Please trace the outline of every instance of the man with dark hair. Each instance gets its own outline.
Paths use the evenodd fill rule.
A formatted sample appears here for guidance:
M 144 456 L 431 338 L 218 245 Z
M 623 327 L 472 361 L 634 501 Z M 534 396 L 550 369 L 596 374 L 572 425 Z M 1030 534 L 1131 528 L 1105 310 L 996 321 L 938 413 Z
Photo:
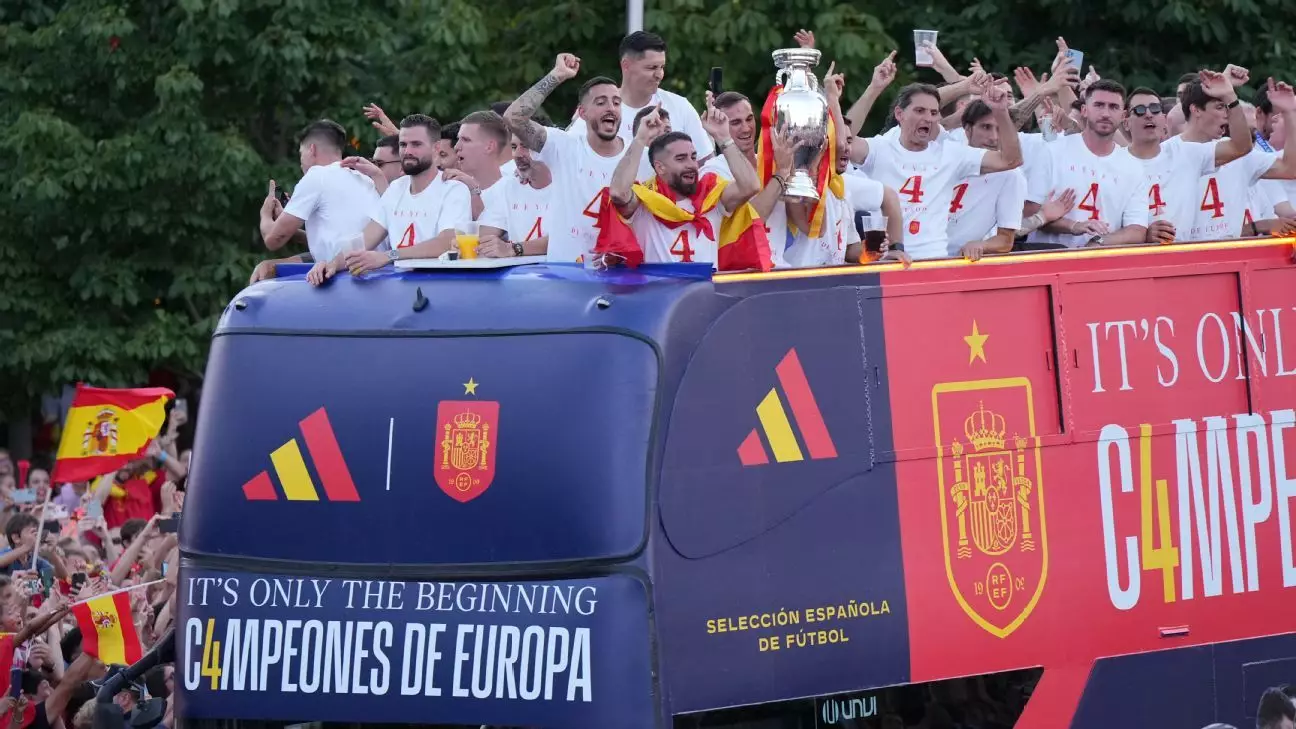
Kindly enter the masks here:
M 436 258 L 455 245 L 456 231 L 472 221 L 468 188 L 461 182 L 446 180 L 433 163 L 435 142 L 440 138 L 441 127 L 436 120 L 421 114 L 406 116 L 400 123 L 399 139 L 404 176 L 391 183 L 378 205 L 371 206 L 371 218 L 363 233 L 363 245 L 354 247 L 329 262 L 316 265 L 307 277 L 312 284 L 319 285 L 344 264 L 354 276 L 383 267 L 397 260 L 411 258 Z M 385 239 L 390 250 L 376 250 Z
M 1125 116 L 1125 89 L 1118 82 L 1103 78 L 1086 87 L 1080 111 L 1084 132 L 1066 136 L 1048 145 L 1049 165 L 1047 190 L 1073 190 L 1079 203 L 1067 215 L 1031 233 L 1031 242 L 1071 247 L 1144 243 L 1147 235 L 1148 216 L 1146 177 L 1139 162 L 1115 142 L 1115 135 Z
M 786 207 L 782 200 L 783 189 L 792 171 L 791 148 L 786 148 L 786 140 L 775 134 L 771 139 L 774 166 L 771 177 L 762 190 L 749 202 L 764 222 L 770 246 L 771 261 L 774 268 L 786 267 L 785 251 L 792 242 L 788 230 Z M 714 98 L 714 106 L 728 118 L 730 136 L 738 150 L 755 170 L 758 162 L 757 151 L 759 132 L 751 101 L 744 95 L 734 91 L 727 91 Z M 732 181 L 734 175 L 722 154 L 709 160 L 703 167 L 704 172 L 716 172 L 720 177 Z
M 532 118 L 546 97 L 559 85 L 575 77 L 580 69 L 580 58 L 563 52 L 556 59 L 553 69 L 509 106 L 503 118 L 510 129 L 527 148 L 539 154 L 538 159 L 547 165 L 553 176 L 554 191 L 550 210 L 553 217 L 547 254 L 550 261 L 563 262 L 582 261 L 595 247 L 597 236 L 596 228 L 602 197 L 627 146 L 620 136 L 622 105 L 619 90 L 611 79 L 596 77 L 586 82 L 579 91 L 579 113 L 587 123 L 580 132 L 545 128 Z
M 1280 688 L 1274 687 L 1266 690 L 1261 697 L 1257 711 L 1257 729 L 1296 729 L 1296 703 Z
M 621 216 L 627 220 L 646 262 L 707 262 L 715 266 L 719 261 L 719 238 L 724 218 L 744 204 L 761 188 L 756 172 L 729 138 L 727 118 L 711 106 L 702 121 L 706 133 L 717 141 L 717 145 L 734 172 L 734 183 L 719 179 L 714 173 L 701 174 L 696 149 L 689 135 L 680 131 L 665 132 L 665 120 L 652 112 L 642 119 L 637 134 L 616 168 L 609 189 L 609 198 Z M 646 149 L 655 175 L 643 185 L 635 184 L 639 161 Z M 641 202 L 645 196 L 663 201 L 663 205 L 673 207 L 678 215 L 669 221 L 658 218 L 660 211 Z M 709 193 L 718 187 L 719 197 Z
M 1289 160 L 1285 150 L 1281 155 L 1252 146 L 1252 137 L 1244 119 L 1236 131 L 1244 135 L 1246 154 L 1218 167 L 1213 173 L 1199 177 L 1195 192 L 1194 218 L 1190 228 L 1179 236 L 1181 240 L 1196 241 L 1237 238 L 1242 234 L 1244 224 L 1259 219 L 1273 219 L 1274 202 L 1257 201 L 1257 210 L 1251 211 L 1252 192 L 1261 180 L 1289 180 L 1296 177 L 1296 159 Z M 1188 124 L 1180 138 L 1185 142 L 1214 143 L 1222 137 L 1226 120 L 1230 121 L 1230 134 L 1234 133 L 1232 115 L 1241 116 L 1240 102 L 1231 87 L 1245 83 L 1249 76 L 1229 75 L 1230 87 L 1227 92 L 1205 87 L 1200 79 L 1189 84 L 1181 99 Z M 1266 98 L 1273 110 L 1282 113 L 1284 123 L 1289 124 L 1296 120 L 1296 96 L 1291 86 L 1267 80 Z
M 458 168 L 459 164 L 458 157 L 454 149 L 457 142 L 460 125 L 457 121 L 439 128 L 439 139 L 435 142 L 434 149 L 435 153 L 434 164 L 439 171 L 444 171 Z
M 532 158 L 532 152 L 514 135 L 510 147 L 517 174 L 505 177 L 491 189 L 499 188 L 498 194 L 492 192 L 480 217 L 478 256 L 491 258 L 542 255 L 548 252 L 548 215 L 553 194 L 552 175 L 546 164 Z
M 399 134 L 383 136 L 378 142 L 373 153 L 372 161 L 382 173 L 387 184 L 394 181 L 404 175 L 399 150 Z M 380 193 L 385 191 L 386 185 L 384 185 Z
M 643 109 L 660 106 L 673 118 L 673 129 L 687 133 L 694 142 L 700 159 L 704 159 L 713 154 L 713 145 L 703 129 L 698 112 L 685 97 L 659 88 L 665 73 L 667 45 L 661 37 L 651 32 L 637 31 L 624 37 L 619 48 L 621 82 L 619 90 L 621 123 L 618 134 L 627 144 L 635 137 L 631 127 L 634 117 Z M 578 135 L 583 134 L 588 119 L 578 114 L 567 129 Z
M 1201 177 L 1215 173 L 1218 168 L 1248 153 L 1251 149 L 1248 123 L 1238 105 L 1229 106 L 1237 97 L 1230 80 L 1220 73 L 1203 69 L 1194 84 L 1225 105 L 1229 136 L 1226 141 L 1201 143 L 1186 140 L 1181 136 L 1162 142 L 1166 132 L 1166 114 L 1159 95 L 1149 88 L 1138 88 L 1131 93 L 1125 120 L 1126 132 L 1131 141 L 1128 151 L 1140 162 L 1148 179 L 1148 207 L 1150 219 L 1146 240 L 1150 243 L 1170 243 L 1180 236 L 1187 238 L 1197 212 L 1197 183 Z
M 633 135 L 637 135 L 643 119 L 656 111 L 658 119 L 664 123 L 662 134 L 673 132 L 671 125 L 669 112 L 664 107 L 646 107 L 636 112 L 631 128 Z M 644 154 L 640 161 L 635 181 L 645 182 L 654 176 L 655 172 L 647 154 Z
M 261 262 L 253 273 L 252 282 L 274 277 L 277 263 L 327 261 L 345 249 L 348 241 L 361 233 L 367 221 L 369 207 L 377 202 L 378 193 L 369 177 L 341 165 L 347 141 L 346 131 L 336 121 L 320 120 L 305 127 L 299 147 L 300 162 L 303 175 L 286 206 L 281 207 L 276 195 L 275 182 L 270 180 L 269 190 L 261 209 L 260 230 L 267 248 L 273 251 L 282 248 L 304 226 L 310 254 Z
M 995 150 L 978 149 L 960 144 L 936 143 L 941 130 L 940 91 L 926 84 L 911 84 L 901 89 L 892 113 L 901 128 L 897 136 L 877 136 L 855 143 L 856 159 L 863 158 L 861 169 L 865 175 L 898 192 L 904 211 L 905 234 L 904 249 L 915 260 L 945 257 L 949 253 L 948 220 L 955 184 L 969 177 L 1016 169 L 1022 165 L 1021 146 L 1017 134 L 1005 134 L 1000 137 L 1000 148 Z M 991 85 L 983 91 L 983 102 L 991 109 L 999 129 L 1012 130 L 1016 128 L 1009 113 L 1009 98 L 1001 86 Z M 879 71 L 875 70 L 874 84 L 890 82 L 878 79 Z
M 459 164 L 458 169 L 444 173 L 446 179 L 460 181 L 469 188 L 474 221 L 480 216 L 485 204 L 484 198 L 502 177 L 502 165 L 510 159 L 509 143 L 512 136 L 499 114 L 488 110 L 471 113 L 462 120 L 455 148 Z
M 976 262 L 985 253 L 1005 253 L 1011 251 L 1018 231 L 1022 226 L 1022 217 L 1027 185 L 1026 177 L 1021 168 L 1002 172 L 966 177 L 955 184 L 949 211 L 948 238 L 948 256 L 960 256 Z M 964 108 L 961 121 L 969 147 L 997 151 L 1002 136 L 1016 134 L 1014 127 L 1001 130 L 991 108 L 982 100 L 976 98 Z

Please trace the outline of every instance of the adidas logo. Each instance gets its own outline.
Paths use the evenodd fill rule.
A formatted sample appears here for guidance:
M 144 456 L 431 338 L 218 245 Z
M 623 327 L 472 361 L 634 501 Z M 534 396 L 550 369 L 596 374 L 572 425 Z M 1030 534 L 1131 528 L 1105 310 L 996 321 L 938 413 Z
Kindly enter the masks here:
M 775 368 L 779 387 L 771 388 L 755 409 L 761 427 L 752 429 L 737 449 L 739 460 L 746 467 L 768 464 L 770 459 L 766 449 L 766 442 L 775 460 L 780 463 L 804 461 L 803 450 L 793 430 L 794 421 L 811 459 L 829 459 L 837 457 L 837 453 L 794 347 L 785 356 Z M 791 422 L 779 393 L 780 386 L 792 413 Z
M 299 422 L 300 430 L 324 490 L 325 500 L 354 502 L 361 501 L 323 407 Z M 286 499 L 290 501 L 320 501 L 319 494 L 309 473 L 296 439 L 291 439 L 271 453 L 270 458 Z M 246 499 L 254 501 L 278 501 L 279 495 L 267 471 L 262 471 L 242 486 Z

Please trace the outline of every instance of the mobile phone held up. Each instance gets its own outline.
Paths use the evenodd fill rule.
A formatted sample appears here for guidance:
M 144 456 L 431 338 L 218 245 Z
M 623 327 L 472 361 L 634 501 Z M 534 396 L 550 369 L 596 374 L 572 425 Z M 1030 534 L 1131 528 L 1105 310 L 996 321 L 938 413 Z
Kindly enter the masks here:
M 275 193 L 276 198 L 280 204 L 280 205 L 285 207 L 288 203 L 289 199 L 287 192 L 282 186 L 276 186 Z
M 178 532 L 179 523 L 180 519 L 179 516 L 173 516 L 165 519 L 161 519 L 157 521 L 157 527 L 160 534 L 172 534 Z
M 723 74 L 722 67 L 712 67 L 710 71 L 708 82 L 708 88 L 714 97 L 718 97 L 723 91 Z

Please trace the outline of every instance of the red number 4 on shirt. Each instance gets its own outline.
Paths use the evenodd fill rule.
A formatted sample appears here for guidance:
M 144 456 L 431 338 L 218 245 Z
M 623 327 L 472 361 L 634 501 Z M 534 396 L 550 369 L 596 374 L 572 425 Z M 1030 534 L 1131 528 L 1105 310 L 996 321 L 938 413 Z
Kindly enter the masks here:
M 1200 209 L 1203 211 L 1210 211 L 1212 219 L 1217 219 L 1223 217 L 1223 211 L 1224 205 L 1220 199 L 1216 177 L 1210 177 L 1208 181 L 1201 205 Z
M 923 193 L 922 186 L 922 175 L 909 177 L 899 189 L 899 193 L 909 196 L 908 202 L 915 204 L 922 202 L 922 197 Z
M 1089 220 L 1099 220 L 1098 198 L 1099 188 L 1097 183 L 1092 183 L 1089 190 L 1081 201 L 1077 206 L 1078 209 L 1086 211 L 1090 213 Z

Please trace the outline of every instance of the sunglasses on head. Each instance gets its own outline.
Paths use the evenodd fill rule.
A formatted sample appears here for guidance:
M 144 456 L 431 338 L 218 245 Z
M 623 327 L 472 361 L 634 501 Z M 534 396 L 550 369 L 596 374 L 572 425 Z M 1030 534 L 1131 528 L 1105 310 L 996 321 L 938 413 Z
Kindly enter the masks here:
M 1133 107 L 1129 110 L 1134 116 L 1142 117 L 1150 113 L 1154 115 L 1159 114 L 1166 110 L 1158 101 L 1150 104 L 1141 104 Z

